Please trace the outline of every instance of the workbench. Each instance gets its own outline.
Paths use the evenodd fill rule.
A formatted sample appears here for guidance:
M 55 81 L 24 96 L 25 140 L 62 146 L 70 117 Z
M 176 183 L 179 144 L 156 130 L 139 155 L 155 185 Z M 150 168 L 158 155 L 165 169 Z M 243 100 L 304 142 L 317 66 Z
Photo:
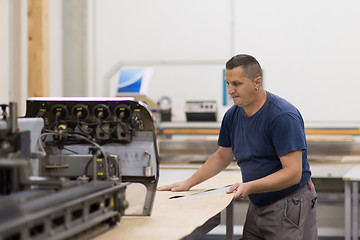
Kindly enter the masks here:
M 210 122 L 185 121 L 173 121 L 171 122 L 161 122 L 157 130 L 157 135 L 165 135 L 169 136 L 178 135 L 218 135 L 220 129 L 221 123 L 220 121 L 214 122 L 210 121 Z M 360 135 L 360 131 L 359 124 L 350 124 L 342 123 L 341 125 L 337 124 L 331 124 L 321 123 L 323 124 L 315 123 L 307 123 L 305 127 L 305 131 L 306 135 L 313 135 L 336 136 L 351 136 Z
M 95 240 L 128 239 L 139 239 L 143 238 L 166 239 L 199 239 L 199 235 L 204 234 L 219 223 L 219 213 L 226 210 L 226 239 L 231 239 L 233 227 L 233 205 L 232 196 L 224 193 L 217 193 L 194 197 L 174 199 L 170 200 L 171 196 L 189 195 L 194 193 L 203 192 L 209 189 L 223 187 L 241 180 L 241 176 L 239 168 L 234 161 L 225 171 L 218 175 L 186 192 L 157 192 L 152 215 L 148 217 L 124 216 L 116 227 L 103 234 Z M 351 219 L 351 212 L 357 212 L 357 200 L 353 200 L 352 209 L 349 201 L 351 192 L 350 187 L 356 185 L 360 175 L 357 171 L 360 171 L 357 162 L 352 163 L 329 161 L 331 162 L 311 162 L 312 178 L 319 179 L 337 179 L 345 181 L 345 229 L 344 229 L 346 240 L 350 240 L 351 234 L 356 237 L 357 223 L 356 214 L 352 215 L 353 219 Z M 159 186 L 164 185 L 170 182 L 174 182 L 185 179 L 192 175 L 202 164 L 163 164 L 160 165 L 160 171 Z M 351 225 L 354 225 L 353 230 L 351 233 Z M 357 192 L 354 188 L 352 192 Z
M 358 201 L 359 203 L 358 194 L 358 183 L 360 180 L 360 165 L 351 168 L 343 177 L 345 184 L 345 240 L 350 240 L 352 235 L 352 240 L 358 240 L 358 230 L 359 232 L 358 223 Z
M 241 181 L 240 170 L 236 171 L 225 171 L 185 192 L 158 191 L 156 194 L 153 208 L 151 216 L 123 216 L 117 226 L 98 237 L 94 240 L 101 240 L 124 239 L 128 240 L 137 239 L 175 240 L 182 239 L 198 239 L 209 231 L 219 223 L 220 212 L 230 206 L 229 211 L 230 216 L 232 217 L 232 208 L 233 194 L 227 194 L 225 186 L 231 185 L 236 182 Z M 193 170 L 186 171 L 168 170 L 160 170 L 160 185 L 168 184 L 163 179 L 169 180 L 175 176 L 181 177 L 176 181 L 185 179 L 192 174 Z M 230 228 L 228 239 L 232 239 L 232 233 Z M 229 227 L 234 225 L 229 217 Z M 218 189 L 215 191 L 208 191 L 211 189 Z M 175 196 L 178 198 L 170 199 Z M 165 175 L 169 176 L 166 179 Z

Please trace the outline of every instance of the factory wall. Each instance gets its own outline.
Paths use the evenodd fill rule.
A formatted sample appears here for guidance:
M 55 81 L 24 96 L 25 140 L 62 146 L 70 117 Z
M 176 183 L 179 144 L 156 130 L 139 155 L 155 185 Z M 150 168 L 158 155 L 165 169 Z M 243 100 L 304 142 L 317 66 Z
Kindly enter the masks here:
M 266 89 L 286 98 L 300 108 L 306 122 L 333 123 L 360 123 L 360 112 L 355 109 L 356 103 L 360 100 L 360 96 L 357 92 L 360 86 L 360 73 L 357 69 L 360 53 L 360 14 L 360 2 L 353 0 L 288 1 L 284 0 L 267 1 L 213 0 L 182 1 L 154 0 L 150 1 L 140 0 L 129 1 L 121 0 L 87 0 L 86 58 L 87 96 L 115 96 L 114 83 L 109 79 L 118 67 L 128 64 L 153 67 L 153 73 L 148 92 L 148 96 L 155 101 L 165 94 L 173 100 L 173 120 L 185 120 L 184 107 L 186 100 L 216 100 L 219 108 L 219 121 L 228 106 L 222 106 L 223 91 L 222 81 L 223 67 L 226 60 L 236 53 L 249 53 L 258 58 L 264 70 L 264 84 Z M 50 5 L 50 70 L 51 96 L 67 95 L 63 90 L 63 77 L 62 6 L 60 0 L 51 0 Z M 0 0 L 1 27 L 0 38 L 0 78 L 5 87 L 0 89 L 1 100 L 9 98 L 7 83 L 8 73 L 8 5 L 9 1 Z M 26 88 L 26 52 L 23 52 L 25 64 L 22 68 L 22 89 Z M 22 28 L 22 45 L 26 48 L 26 21 Z M 23 16 L 26 20 L 26 1 L 22 0 Z M 26 93 L 22 97 L 25 101 Z M 165 63 L 159 66 L 159 62 Z
M 226 60 L 236 53 L 249 53 L 258 58 L 264 70 L 264 84 L 266 89 L 282 96 L 298 106 L 307 122 L 328 123 L 360 123 L 360 112 L 354 108 L 359 100 L 360 74 L 358 70 L 360 51 L 360 14 L 360 2 L 354 0 L 346 1 L 328 0 L 310 1 L 288 1 L 284 0 L 268 1 L 264 0 L 248 1 L 191 0 L 177 1 L 158 0 L 150 1 L 131 1 L 105 0 L 95 2 L 96 6 L 96 63 L 96 95 L 103 95 L 104 77 L 118 62 L 156 60 L 209 61 Z M 184 106 L 186 100 L 199 99 L 212 99 L 218 102 L 221 117 L 227 107 L 222 107 L 222 72 L 223 64 L 213 65 L 192 65 L 187 66 L 155 67 L 148 95 L 155 100 L 164 95 L 170 96 L 174 102 L 173 106 L 174 118 L 181 120 L 185 119 Z
M 222 71 L 225 61 L 231 54 L 231 2 L 227 1 L 207 0 L 189 1 L 166 1 L 162 0 L 148 1 L 137 0 L 133 1 L 96 1 L 96 69 L 96 95 L 109 94 L 115 94 L 115 89 L 111 83 L 106 90 L 106 77 L 113 67 L 129 62 L 135 64 L 139 62 L 140 66 L 148 66 L 142 63 L 148 62 L 151 67 L 153 62 L 165 62 L 165 66 L 153 66 L 153 73 L 148 92 L 148 96 L 155 101 L 165 94 L 172 99 L 173 120 L 185 120 L 185 100 L 216 100 L 221 107 L 222 91 Z

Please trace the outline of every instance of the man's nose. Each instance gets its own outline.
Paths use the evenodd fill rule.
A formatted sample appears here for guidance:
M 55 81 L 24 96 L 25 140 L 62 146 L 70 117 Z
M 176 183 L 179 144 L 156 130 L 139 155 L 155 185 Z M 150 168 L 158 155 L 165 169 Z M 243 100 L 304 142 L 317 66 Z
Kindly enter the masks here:
M 234 89 L 229 85 L 228 86 L 228 93 L 230 96 L 233 92 L 234 94 Z

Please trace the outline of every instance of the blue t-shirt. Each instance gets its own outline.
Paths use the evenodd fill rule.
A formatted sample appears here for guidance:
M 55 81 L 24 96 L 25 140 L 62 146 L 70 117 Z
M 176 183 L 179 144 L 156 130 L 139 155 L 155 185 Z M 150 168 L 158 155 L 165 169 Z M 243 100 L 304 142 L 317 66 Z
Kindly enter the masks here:
M 304 123 L 300 112 L 291 104 L 287 101 L 267 91 L 267 98 L 265 104 L 253 115 L 247 118 L 242 108 L 235 105 L 230 108 L 225 114 L 222 122 L 218 141 L 218 145 L 224 147 L 231 147 L 233 154 L 237 161 L 242 173 L 243 182 L 255 180 L 269 175 L 276 172 L 282 168 L 280 157 L 285 155 L 291 151 L 302 150 L 302 177 L 300 183 L 280 191 L 255 194 L 250 194 L 249 197 L 252 203 L 262 206 L 278 200 L 284 197 L 303 186 L 309 181 L 311 174 L 309 164 L 307 158 L 307 146 L 304 128 Z

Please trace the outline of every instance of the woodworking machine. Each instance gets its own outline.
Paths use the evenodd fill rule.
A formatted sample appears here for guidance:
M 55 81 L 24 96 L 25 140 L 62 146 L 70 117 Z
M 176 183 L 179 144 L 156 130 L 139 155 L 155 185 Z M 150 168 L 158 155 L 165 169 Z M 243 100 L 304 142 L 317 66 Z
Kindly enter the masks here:
M 158 154 L 154 124 L 152 114 L 143 102 L 130 98 L 28 98 L 25 117 L 16 120 L 15 111 L 10 103 L 10 119 L 4 111 L 0 127 L 0 240 L 21 239 L 73 239 L 93 236 L 116 224 L 123 215 L 151 215 L 159 175 Z M 21 131 L 27 128 L 31 131 Z

